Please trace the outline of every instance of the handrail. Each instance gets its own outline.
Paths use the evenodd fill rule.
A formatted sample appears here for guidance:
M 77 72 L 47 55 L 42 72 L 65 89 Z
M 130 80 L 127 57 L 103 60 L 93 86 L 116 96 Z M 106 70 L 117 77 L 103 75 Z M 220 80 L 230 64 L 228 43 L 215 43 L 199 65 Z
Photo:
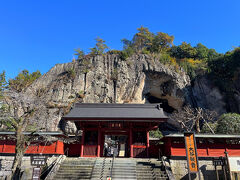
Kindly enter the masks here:
M 51 168 L 53 164 L 55 164 L 58 159 L 58 158 L 52 162 L 42 173 L 41 171 L 41 176 Z M 65 149 L 64 154 L 67 152 L 67 156 L 68 156 L 68 152 L 69 148 L 66 148 L 66 151 Z M 49 171 L 49 173 L 50 173 L 50 172 Z
M 45 173 L 56 163 L 57 159 L 56 159 L 45 169 L 43 169 L 45 170 L 41 172 L 41 176 Z
M 51 179 L 51 176 L 53 172 L 55 172 L 57 165 L 58 165 L 62 162 L 60 161 L 66 156 L 64 155 L 60 155 L 50 166 L 53 164 L 54 164 L 52 168 L 46 177 L 45 180 Z M 65 155 L 66 151 L 68 156 L 68 152 L 69 148 L 66 148 L 66 150 L 64 152 Z
M 112 174 L 114 162 L 115 154 L 114 152 L 113 156 L 112 161 L 110 175 L 111 180 L 112 178 Z
M 103 177 L 105 166 L 106 157 L 105 156 L 102 163 L 102 167 L 100 175 L 100 179 L 102 180 L 103 178 Z
M 50 171 L 46 177 L 45 180 L 51 179 L 51 176 L 53 173 L 53 171 L 54 173 L 57 166 L 58 165 L 59 165 L 61 160 L 63 159 L 64 155 L 60 155 L 55 162 L 55 163 Z
M 165 171 L 166 172 L 169 179 L 170 180 L 175 180 L 175 178 L 172 172 L 170 165 L 166 160 L 167 158 L 163 156 L 162 155 L 161 160 L 162 161 Z
M 93 165 L 93 168 L 92 168 L 90 177 L 92 178 L 93 173 L 96 166 L 96 163 L 97 159 L 95 159 L 95 161 Z

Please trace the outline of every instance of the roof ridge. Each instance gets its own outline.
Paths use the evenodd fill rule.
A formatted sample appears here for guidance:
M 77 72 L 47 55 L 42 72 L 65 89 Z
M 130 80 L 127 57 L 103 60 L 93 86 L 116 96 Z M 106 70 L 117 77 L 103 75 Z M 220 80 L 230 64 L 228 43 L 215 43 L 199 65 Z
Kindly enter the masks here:
M 77 103 L 76 102 L 75 107 L 88 108 L 94 107 L 95 108 L 102 108 L 104 107 L 117 108 L 121 107 L 119 108 L 157 108 L 157 105 L 159 105 L 159 103 L 157 104 L 128 104 L 112 103 Z

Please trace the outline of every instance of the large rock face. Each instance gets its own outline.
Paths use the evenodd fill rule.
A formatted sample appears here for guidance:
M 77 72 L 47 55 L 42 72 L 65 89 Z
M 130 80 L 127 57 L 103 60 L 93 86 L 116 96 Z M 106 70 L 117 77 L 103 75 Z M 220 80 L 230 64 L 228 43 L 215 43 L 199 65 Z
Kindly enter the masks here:
M 31 99 L 35 104 L 35 112 L 30 121 L 38 127 L 47 130 L 58 130 L 61 118 L 65 114 L 69 111 L 74 102 L 95 103 L 140 103 L 159 102 L 163 102 L 165 111 L 170 111 L 181 108 L 185 100 L 185 94 L 187 94 L 187 90 L 185 87 L 190 85 L 190 81 L 188 76 L 183 71 L 177 72 L 169 67 L 163 65 L 157 60 L 153 59 L 146 55 L 137 55 L 129 58 L 125 61 L 122 60 L 115 55 L 107 55 L 103 56 L 89 57 L 90 65 L 87 70 L 84 64 L 80 61 L 56 65 L 48 72 L 35 81 L 34 83 L 23 92 L 23 95 Z M 66 126 L 69 131 L 73 131 L 74 127 L 67 123 Z
M 31 123 L 36 125 L 39 129 L 43 129 L 49 131 L 54 131 L 59 130 L 61 124 L 61 119 L 64 114 L 68 113 L 74 102 L 95 103 L 161 103 L 165 112 L 169 113 L 181 108 L 183 104 L 188 103 L 217 111 L 220 113 L 226 112 L 224 97 L 218 89 L 212 85 L 212 83 L 205 78 L 199 78 L 191 85 L 190 80 L 184 71 L 180 71 L 176 72 L 172 67 L 161 64 L 158 60 L 145 55 L 136 55 L 129 58 L 125 61 L 114 55 L 106 55 L 102 56 L 88 57 L 87 62 L 91 62 L 86 65 L 86 61 L 78 61 L 62 64 L 57 64 L 45 74 L 38 79 L 20 95 L 29 99 L 35 111 L 31 119 Z M 72 132 L 77 130 L 72 123 L 68 122 L 64 124 L 68 131 Z M 19 109 L 25 108 L 19 103 Z
M 199 77 L 194 80 L 191 90 L 192 91 L 193 99 L 194 106 L 209 109 L 209 110 L 218 112 L 218 114 L 221 114 L 226 112 L 226 105 L 225 98 L 221 91 L 215 86 L 214 85 L 206 76 L 201 76 L 203 77 Z

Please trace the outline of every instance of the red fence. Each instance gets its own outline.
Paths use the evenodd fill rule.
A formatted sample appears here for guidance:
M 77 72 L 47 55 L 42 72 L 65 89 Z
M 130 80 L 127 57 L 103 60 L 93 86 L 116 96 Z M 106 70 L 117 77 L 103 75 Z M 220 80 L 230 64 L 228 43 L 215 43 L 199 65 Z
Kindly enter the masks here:
M 212 143 L 205 142 L 201 143 L 197 141 L 197 152 L 199 157 L 216 157 L 225 156 L 224 152 L 227 151 L 230 157 L 231 156 L 240 156 L 240 144 L 232 144 L 225 142 L 227 141 L 221 140 L 223 141 L 219 141 Z M 185 145 L 183 141 L 177 139 L 177 140 L 173 138 L 169 138 L 166 143 L 166 141 L 165 140 L 164 154 L 168 156 L 186 156 Z
M 59 141 L 57 141 L 50 144 L 46 144 L 30 145 L 26 151 L 25 154 L 41 154 L 39 153 L 46 154 L 64 154 L 64 146 L 63 142 Z M 1 140 L 0 143 L 0 153 L 8 153 L 12 154 L 15 153 L 15 143 L 14 141 L 6 140 Z

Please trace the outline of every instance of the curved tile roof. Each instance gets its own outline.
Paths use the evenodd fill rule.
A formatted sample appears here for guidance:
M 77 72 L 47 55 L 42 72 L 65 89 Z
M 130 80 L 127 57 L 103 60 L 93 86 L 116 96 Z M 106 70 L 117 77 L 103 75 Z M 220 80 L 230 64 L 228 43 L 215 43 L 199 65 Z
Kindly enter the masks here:
M 140 119 L 157 119 L 162 120 L 167 118 L 159 104 L 107 104 L 87 103 L 83 103 L 81 104 L 75 104 L 75 106 L 65 117 L 64 115 L 64 119 L 68 120 L 75 119 L 73 120 L 88 119 Z

